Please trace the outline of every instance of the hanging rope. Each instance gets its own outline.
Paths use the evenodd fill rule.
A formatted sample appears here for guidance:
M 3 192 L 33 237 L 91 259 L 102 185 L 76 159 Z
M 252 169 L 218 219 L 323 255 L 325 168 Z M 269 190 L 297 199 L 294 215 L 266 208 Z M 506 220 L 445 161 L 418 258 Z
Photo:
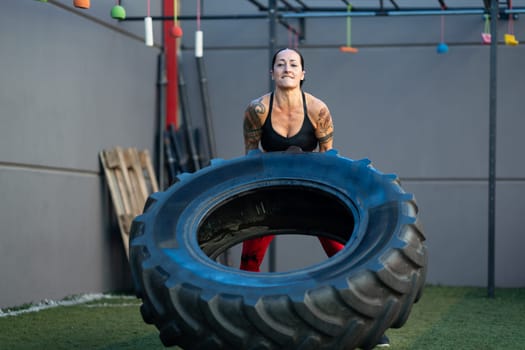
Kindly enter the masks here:
M 178 12 L 179 12 L 178 0 L 174 0 L 173 5 L 173 26 L 171 29 L 171 35 L 175 37 L 175 38 L 179 38 L 183 36 L 183 32 L 181 27 L 180 27 L 178 18 L 179 14 Z
M 514 17 L 512 13 L 509 14 L 508 23 L 508 33 L 514 35 Z M 509 10 L 512 10 L 512 0 L 508 0 L 508 6 Z
M 440 38 L 440 42 L 444 42 L 445 30 L 445 20 L 444 15 L 441 15 L 441 29 Z
M 440 41 L 437 46 L 436 50 L 438 54 L 443 54 L 448 52 L 448 46 L 445 42 L 445 16 L 442 14 L 440 17 Z M 445 4 L 440 2 L 442 7 L 441 10 L 444 11 L 446 10 L 446 6 Z
M 348 16 L 346 19 L 347 27 L 347 31 L 346 40 L 347 38 L 346 46 L 351 47 L 351 16 Z M 352 6 L 349 4 L 347 7 L 347 11 L 350 12 L 351 12 Z
M 195 33 L 195 57 L 198 58 L 202 58 L 203 56 L 203 32 L 201 29 L 201 0 L 197 0 L 196 18 L 197 28 L 196 32 Z
M 178 10 L 179 10 L 178 6 L 178 2 L 179 1 L 175 0 L 173 2 L 173 11 L 174 15 L 173 20 L 174 26 L 178 26 Z
M 196 16 L 197 30 L 200 31 L 201 29 L 201 0 L 197 0 L 197 8 L 196 12 L 197 12 Z
M 153 25 L 152 18 L 150 12 L 150 0 L 147 0 L 147 15 L 144 19 L 145 27 L 145 45 L 148 46 L 152 46 L 154 45 L 153 32 Z
M 482 43 L 486 45 L 488 45 L 491 43 L 491 39 L 490 26 L 491 25 L 490 20 L 490 16 L 487 14 L 485 14 L 484 17 L 484 30 L 482 34 L 481 33 L 482 39 Z
M 291 48 L 297 49 L 298 47 L 298 33 L 290 25 L 288 28 L 288 47 Z
M 358 49 L 351 46 L 351 38 L 352 34 L 351 29 L 351 17 L 352 16 L 348 15 L 346 21 L 346 46 L 341 46 L 340 49 L 341 52 L 353 53 L 357 53 Z M 352 11 L 352 7 L 350 3 L 348 3 L 347 6 L 347 10 L 348 14 Z
M 504 36 L 504 40 L 506 45 L 513 46 L 515 46 L 519 44 L 514 34 L 514 22 L 513 15 L 511 12 L 509 15 L 507 32 Z M 512 11 L 512 0 L 508 0 L 508 9 Z

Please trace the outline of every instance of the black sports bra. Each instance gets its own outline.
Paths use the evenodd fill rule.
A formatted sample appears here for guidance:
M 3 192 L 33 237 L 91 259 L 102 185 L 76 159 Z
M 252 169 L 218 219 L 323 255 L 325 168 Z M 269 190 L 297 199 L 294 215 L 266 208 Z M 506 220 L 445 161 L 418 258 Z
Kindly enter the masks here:
M 273 103 L 273 91 L 270 96 L 268 115 L 262 127 L 261 145 L 263 149 L 268 152 L 279 151 L 284 151 L 291 146 L 298 146 L 304 151 L 312 152 L 317 147 L 318 141 L 315 135 L 315 130 L 308 116 L 305 95 L 303 91 L 302 93 L 304 116 L 303 123 L 298 133 L 290 137 L 285 137 L 277 133 L 273 128 L 271 120 L 271 116 Z

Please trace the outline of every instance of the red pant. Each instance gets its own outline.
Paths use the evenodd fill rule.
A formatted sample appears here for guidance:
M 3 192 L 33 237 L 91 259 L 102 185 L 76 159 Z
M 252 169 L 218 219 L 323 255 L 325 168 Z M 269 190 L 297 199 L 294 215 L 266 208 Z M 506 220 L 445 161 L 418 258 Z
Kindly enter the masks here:
M 243 242 L 243 244 L 240 269 L 243 270 L 256 272 L 260 272 L 260 266 L 263 260 L 269 245 L 274 238 L 274 234 L 266 236 L 250 239 Z M 322 237 L 318 237 L 319 240 L 328 257 L 330 257 L 334 255 L 342 249 L 343 249 L 344 245 L 330 239 Z

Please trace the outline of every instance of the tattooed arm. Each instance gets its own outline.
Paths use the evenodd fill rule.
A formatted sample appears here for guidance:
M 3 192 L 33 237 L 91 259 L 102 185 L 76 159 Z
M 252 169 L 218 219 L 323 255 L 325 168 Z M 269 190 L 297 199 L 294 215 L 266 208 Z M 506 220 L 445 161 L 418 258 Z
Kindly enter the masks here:
M 328 108 L 324 103 L 319 100 L 320 104 L 320 108 L 315 110 L 317 111 L 315 116 L 316 126 L 315 134 L 318 140 L 319 144 L 319 151 L 322 152 L 329 150 L 333 147 L 333 137 L 334 129 L 331 115 Z
M 266 109 L 262 101 L 262 97 L 258 99 L 251 102 L 245 111 L 244 115 L 243 130 L 244 137 L 245 151 L 247 153 L 251 150 L 259 148 L 259 144 L 261 139 L 262 131 L 262 124 L 261 120 L 262 116 L 264 116 Z

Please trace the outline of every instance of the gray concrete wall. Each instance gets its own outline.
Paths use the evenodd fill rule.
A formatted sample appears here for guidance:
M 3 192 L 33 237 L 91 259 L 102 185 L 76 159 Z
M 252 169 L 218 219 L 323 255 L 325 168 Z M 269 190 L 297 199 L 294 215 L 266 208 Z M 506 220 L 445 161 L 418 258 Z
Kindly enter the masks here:
M 70 294 L 118 290 L 130 285 L 128 268 L 119 231 L 112 213 L 112 206 L 101 172 L 97 152 L 118 145 L 153 150 L 154 142 L 157 56 L 160 49 L 146 47 L 140 38 L 134 38 L 134 23 L 126 28 L 108 16 L 112 4 L 93 1 L 91 10 L 74 9 L 71 1 L 59 2 L 66 7 L 26 0 L 9 0 L 2 3 L 0 14 L 0 197 L 0 221 L 1 225 L 0 252 L 0 308 L 48 298 L 61 298 Z M 103 19 L 109 26 L 97 23 L 96 19 Z
M 0 206 L 1 239 L 0 244 L 0 307 L 85 292 L 109 291 L 129 287 L 129 273 L 109 197 L 99 168 L 98 151 L 116 146 L 155 149 L 156 75 L 158 49 L 143 45 L 143 22 L 115 22 L 109 16 L 111 1 L 93 1 L 90 11 L 72 9 L 71 0 L 45 4 L 30 0 L 7 0 L 0 11 Z M 353 44 L 361 50 L 356 55 L 342 54 L 337 48 L 345 43 L 345 19 L 306 19 L 306 39 L 300 46 L 306 60 L 307 80 L 304 88 L 329 104 L 336 127 L 335 146 L 342 155 L 356 159 L 368 157 L 380 171 L 398 173 L 406 189 L 416 195 L 428 238 L 430 260 L 428 283 L 485 286 L 487 271 L 488 193 L 489 48 L 480 44 L 483 21 L 478 16 L 450 16 L 446 18 L 445 38 L 451 49 L 447 55 L 436 55 L 435 48 L 440 35 L 440 17 L 358 18 L 353 19 Z M 203 22 L 205 58 L 219 158 L 229 158 L 243 155 L 241 120 L 248 101 L 269 91 L 268 21 L 264 20 L 215 20 Z M 525 88 L 524 46 L 510 47 L 500 45 L 498 61 L 497 190 L 496 241 L 496 285 L 503 287 L 525 287 L 524 257 L 519 251 L 525 243 L 520 217 L 525 205 L 525 164 L 519 160 L 525 141 L 521 136 L 524 126 L 521 96 Z M 277 268 L 284 270 L 323 260 L 323 254 L 314 238 L 289 243 L 290 237 L 278 237 Z M 194 126 L 202 126 L 203 122 L 193 51 L 194 20 L 183 22 L 182 52 Z M 204 1 L 205 14 L 258 13 L 254 6 L 243 0 Z M 143 16 L 145 3 L 124 2 L 130 16 Z M 288 31 L 278 28 L 279 46 L 288 46 Z M 194 2 L 183 1 L 183 14 L 195 14 Z M 520 21 L 514 25 L 518 39 L 525 34 Z M 435 1 L 425 0 L 405 4 L 435 6 Z M 285 248 L 292 243 L 299 246 L 295 257 Z M 155 39 L 160 43 L 160 24 L 155 22 Z M 502 21 L 499 28 L 501 37 L 507 24 Z M 525 6 L 524 1 L 515 1 L 515 6 Z
M 436 45 L 440 41 L 441 19 L 435 16 L 378 18 L 356 18 L 352 19 L 353 45 L 361 50 L 358 54 L 343 54 L 337 50 L 346 40 L 345 19 L 306 19 L 306 39 L 299 47 L 305 57 L 307 74 L 304 89 L 323 99 L 330 107 L 336 128 L 335 146 L 341 154 L 352 159 L 369 158 L 380 171 L 398 174 L 406 190 L 415 194 L 428 238 L 429 260 L 428 282 L 433 284 L 485 286 L 487 282 L 488 257 L 489 59 L 489 47 L 481 45 L 482 17 L 470 16 L 445 16 L 445 41 L 451 50 L 445 55 L 436 54 Z M 244 109 L 250 100 L 267 92 L 269 85 L 268 23 L 265 19 L 249 21 L 205 22 L 202 27 L 205 39 L 205 58 L 213 107 L 215 135 L 220 156 L 226 158 L 242 155 L 242 118 Z M 524 108 L 520 96 L 525 89 L 524 48 L 500 45 L 498 57 L 496 261 L 496 284 L 501 287 L 525 287 L 524 257 L 519 251 L 525 244 L 520 213 L 523 209 L 524 163 L 519 161 L 524 142 L 522 137 Z M 277 269 L 286 270 L 314 263 L 325 258 L 315 239 L 295 240 L 289 237 L 278 237 Z M 193 23 L 187 22 L 183 42 L 186 65 L 183 70 L 193 85 L 188 89 L 195 98 L 192 110 L 200 110 L 197 81 L 193 60 Z M 289 46 L 288 33 L 280 27 L 278 46 Z M 208 14 L 224 13 L 224 7 L 207 2 Z M 516 36 L 525 35 L 519 19 L 514 25 Z M 498 29 L 502 41 L 508 22 L 501 22 Z M 405 5 L 435 6 L 434 2 L 424 1 Z M 454 6 L 472 6 L 472 2 L 462 2 Z M 231 13 L 245 13 L 242 6 Z M 294 244 L 293 255 L 286 247 Z M 224 3 L 239 4 L 243 2 L 231 0 Z

